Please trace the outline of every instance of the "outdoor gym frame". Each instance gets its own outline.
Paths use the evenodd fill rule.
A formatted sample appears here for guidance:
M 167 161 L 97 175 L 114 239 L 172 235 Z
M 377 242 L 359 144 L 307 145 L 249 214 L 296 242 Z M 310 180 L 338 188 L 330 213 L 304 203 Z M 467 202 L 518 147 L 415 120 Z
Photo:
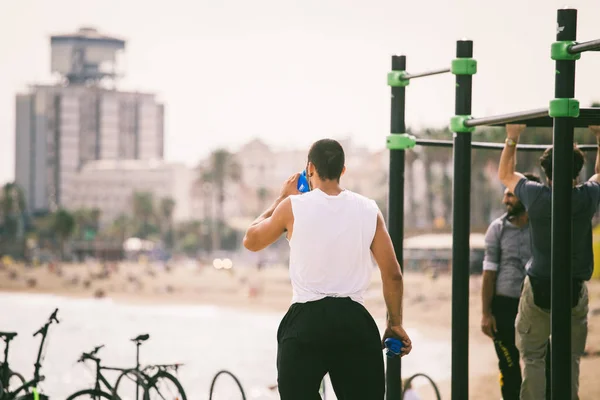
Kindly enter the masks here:
M 387 146 L 390 151 L 389 197 L 388 218 L 389 231 L 398 260 L 403 264 L 404 208 L 404 182 L 405 150 L 417 145 L 453 147 L 454 156 L 452 247 L 452 337 L 451 398 L 455 400 L 468 400 L 469 284 L 469 261 L 471 149 L 502 150 L 504 143 L 471 142 L 471 134 L 478 125 L 500 126 L 510 123 L 526 124 L 531 127 L 553 127 L 553 154 L 554 176 L 552 188 L 552 273 L 551 331 L 552 339 L 551 362 L 551 388 L 553 400 L 571 398 L 571 346 L 564 343 L 571 343 L 570 320 L 570 302 L 560 301 L 571 296 L 571 221 L 572 155 L 574 128 L 600 124 L 600 108 L 580 109 L 578 101 L 574 99 L 575 62 L 583 51 L 600 51 L 600 39 L 576 44 L 577 9 L 560 9 L 557 13 L 558 26 L 556 40 L 551 47 L 551 58 L 556 61 L 555 97 L 546 108 L 482 118 L 471 118 L 472 77 L 477 71 L 477 62 L 473 58 L 473 41 L 461 40 L 457 42 L 456 57 L 451 68 L 415 74 L 406 74 L 406 56 L 392 56 L 392 71 L 388 75 L 388 84 L 392 89 L 390 134 L 387 138 Z M 418 139 L 406 134 L 405 115 L 405 91 L 411 79 L 439 74 L 451 72 L 456 76 L 455 114 L 450 123 L 454 136 L 453 141 Z M 399 400 L 402 394 L 400 357 L 388 358 L 386 372 L 386 400 Z M 518 145 L 519 151 L 542 151 L 549 147 L 545 145 Z M 596 145 L 578 146 L 585 151 L 598 150 Z

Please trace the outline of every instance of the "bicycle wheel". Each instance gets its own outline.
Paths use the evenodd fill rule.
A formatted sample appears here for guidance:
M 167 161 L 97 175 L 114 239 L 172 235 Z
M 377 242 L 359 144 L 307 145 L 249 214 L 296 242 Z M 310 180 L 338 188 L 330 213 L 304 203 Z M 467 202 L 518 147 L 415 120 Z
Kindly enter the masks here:
M 12 392 L 19 388 L 23 386 L 26 382 L 25 378 L 20 374 L 16 372 L 12 371 L 9 373 L 9 377 L 8 384 L 9 382 L 8 391 Z
M 148 387 L 144 394 L 144 400 L 188 400 L 181 384 L 173 375 L 165 371 L 160 371 L 151 377 Z
M 25 394 L 27 389 L 26 390 L 23 386 L 26 382 L 24 377 L 20 374 L 13 371 L 9 371 L 8 376 L 8 386 L 9 387 L 5 388 L 0 380 L 0 400 L 7 398 L 14 398 L 21 394 Z
M 109 394 L 104 392 L 91 389 L 86 390 L 82 390 L 75 393 L 68 397 L 66 400 L 96 400 L 107 399 L 112 400 L 113 396 Z
M 143 398 L 143 394 L 148 386 L 147 384 L 150 379 L 150 377 L 138 370 L 134 369 L 123 370 L 116 381 L 112 392 L 113 396 L 117 396 L 121 400 L 140 400 Z

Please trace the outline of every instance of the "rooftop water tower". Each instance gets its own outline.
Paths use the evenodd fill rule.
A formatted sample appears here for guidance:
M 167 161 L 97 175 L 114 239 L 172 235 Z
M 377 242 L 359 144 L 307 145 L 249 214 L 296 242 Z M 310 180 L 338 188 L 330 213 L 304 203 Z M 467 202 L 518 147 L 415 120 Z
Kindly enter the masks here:
M 125 47 L 125 41 L 119 38 L 104 35 L 99 33 L 96 29 L 88 27 L 82 27 L 76 33 L 51 36 L 51 69 L 53 73 L 58 73 L 67 79 L 69 84 L 97 84 L 102 80 L 106 78 L 114 81 L 118 76 L 117 63 L 117 56 Z

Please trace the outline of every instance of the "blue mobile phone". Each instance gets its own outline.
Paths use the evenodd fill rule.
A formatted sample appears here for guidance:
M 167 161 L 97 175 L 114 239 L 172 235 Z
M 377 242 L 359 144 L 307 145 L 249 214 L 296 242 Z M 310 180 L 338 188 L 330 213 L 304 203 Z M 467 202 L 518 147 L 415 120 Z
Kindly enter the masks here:
M 304 193 L 308 192 L 310 191 L 310 187 L 306 174 L 306 170 L 303 170 L 298 180 L 297 188 L 299 192 Z

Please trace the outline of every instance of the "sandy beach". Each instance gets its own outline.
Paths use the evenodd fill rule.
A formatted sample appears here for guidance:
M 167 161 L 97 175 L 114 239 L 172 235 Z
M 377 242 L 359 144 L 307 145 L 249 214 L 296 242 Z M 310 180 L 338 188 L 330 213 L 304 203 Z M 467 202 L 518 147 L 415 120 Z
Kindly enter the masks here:
M 132 303 L 178 304 L 208 304 L 247 310 L 285 312 L 291 300 L 291 289 L 286 267 L 269 267 L 259 271 L 254 268 L 235 267 L 228 270 L 217 270 L 210 266 L 186 265 L 166 267 L 124 263 L 104 267 L 98 263 L 76 265 L 26 267 L 19 265 L 4 265 L 0 270 L 0 290 L 4 292 L 39 293 L 49 293 L 71 297 L 109 297 L 117 301 Z M 451 315 L 451 276 L 442 274 L 435 279 L 425 273 L 405 273 L 405 326 L 409 329 L 413 328 L 433 339 L 450 341 Z M 470 379 L 470 399 L 483 400 L 501 399 L 498 383 L 497 361 L 491 341 L 480 332 L 480 277 L 474 276 L 470 281 Z M 587 348 L 588 355 L 581 362 L 580 396 L 582 400 L 600 399 L 600 382 L 595 371 L 600 367 L 600 281 L 593 281 L 589 283 L 590 301 L 589 332 Z M 376 319 L 385 316 L 385 306 L 381 292 L 381 283 L 378 272 L 374 270 L 372 281 L 366 296 L 366 306 Z M 450 399 L 450 380 L 438 382 L 444 399 Z M 433 398 L 431 389 L 420 389 L 423 399 Z

